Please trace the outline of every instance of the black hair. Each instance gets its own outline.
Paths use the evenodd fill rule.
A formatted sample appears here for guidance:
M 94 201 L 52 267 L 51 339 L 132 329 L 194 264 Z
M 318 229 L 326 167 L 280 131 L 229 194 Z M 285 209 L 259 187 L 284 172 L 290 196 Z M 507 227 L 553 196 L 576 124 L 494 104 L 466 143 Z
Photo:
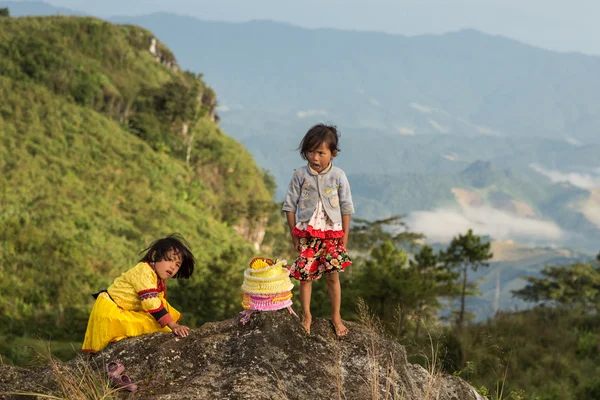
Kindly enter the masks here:
M 190 278 L 193 274 L 195 262 L 195 258 L 190 249 L 188 242 L 178 233 L 174 233 L 164 238 L 159 239 L 155 241 L 147 248 L 140 252 L 140 254 L 145 253 L 140 262 L 147 262 L 151 263 L 165 260 L 169 260 L 169 255 L 173 252 L 181 257 L 181 265 L 174 277 L 178 279 L 181 278 Z
M 302 158 L 306 160 L 306 154 L 309 152 L 314 150 L 322 144 L 320 143 L 326 142 L 333 156 L 336 156 L 338 152 L 340 152 L 338 145 L 340 134 L 335 125 L 328 125 L 320 123 L 310 128 L 300 143 L 298 149 Z

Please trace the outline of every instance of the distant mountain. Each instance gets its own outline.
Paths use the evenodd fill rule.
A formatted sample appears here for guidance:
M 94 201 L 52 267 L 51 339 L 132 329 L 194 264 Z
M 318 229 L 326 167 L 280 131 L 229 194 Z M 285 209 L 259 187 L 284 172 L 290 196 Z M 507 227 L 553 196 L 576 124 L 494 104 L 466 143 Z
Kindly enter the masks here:
M 369 219 L 385 218 L 394 215 L 406 215 L 411 229 L 425 233 L 431 241 L 449 240 L 455 231 L 461 231 L 471 227 L 479 234 L 488 234 L 497 239 L 513 239 L 534 245 L 552 244 L 556 246 L 567 246 L 589 252 L 597 252 L 600 238 L 600 223 L 596 214 L 600 207 L 600 197 L 597 190 L 578 187 L 568 183 L 553 183 L 545 177 L 535 172 L 523 173 L 515 169 L 507 169 L 488 161 L 475 161 L 461 171 L 444 173 L 427 173 L 401 172 L 385 174 L 379 173 L 365 173 L 349 174 L 356 208 L 360 210 L 361 217 Z
M 239 23 L 210 22 L 168 14 L 155 14 L 139 17 L 118 17 L 114 21 L 140 24 L 151 29 L 177 52 L 183 65 L 204 74 L 208 82 L 218 90 L 222 125 L 245 145 L 256 158 L 259 165 L 272 171 L 278 185 L 277 197 L 282 198 L 293 168 L 302 164 L 295 148 L 306 129 L 318 120 L 336 123 L 342 131 L 341 153 L 335 162 L 353 176 L 351 183 L 359 201 L 359 215 L 364 217 L 393 212 L 456 202 L 455 188 L 471 191 L 494 187 L 484 204 L 503 209 L 515 202 L 534 209 L 538 218 L 554 221 L 578 234 L 597 233 L 598 226 L 590 223 L 596 211 L 583 212 L 586 193 L 573 199 L 571 186 L 556 186 L 553 195 L 531 193 L 552 182 L 531 169 L 532 162 L 567 173 L 597 168 L 600 145 L 600 57 L 552 52 L 471 30 L 436 36 L 407 37 L 370 32 L 355 32 L 327 29 L 307 29 L 266 21 Z M 495 175 L 484 174 L 478 169 L 450 178 L 477 160 L 490 161 L 500 168 Z M 527 181 L 510 182 L 514 178 L 501 172 L 507 168 Z M 467 185 L 447 187 L 457 181 L 468 181 Z M 555 203 L 560 197 L 564 200 L 560 207 Z
M 63 15 L 83 16 L 87 14 L 80 11 L 77 11 L 61 7 L 57 7 L 40 1 L 0 1 L 0 8 L 8 8 L 12 17 L 29 16 L 49 16 L 58 14 Z
M 165 13 L 134 17 L 114 17 L 113 22 L 141 24 L 174 49 L 182 66 L 204 74 L 204 79 L 217 90 L 221 125 L 249 149 L 259 166 L 272 172 L 278 185 L 277 198 L 282 199 L 293 169 L 303 164 L 295 148 L 308 127 L 320 120 L 336 123 L 342 132 L 341 152 L 334 162 L 349 174 L 360 217 L 375 218 L 384 215 L 434 211 L 442 207 L 464 211 L 480 205 L 486 210 L 553 224 L 564 233 L 553 244 L 575 243 L 590 251 L 600 233 L 600 202 L 592 187 L 582 187 L 549 177 L 553 174 L 586 173 L 598 167 L 600 116 L 600 57 L 550 52 L 507 39 L 469 30 L 444 35 L 409 37 L 371 32 L 356 32 L 326 29 L 308 29 L 267 21 L 240 23 L 210 22 Z
M 567 136 L 584 143 L 598 141 L 597 132 L 600 122 L 600 79 L 600 57 L 557 53 L 528 46 L 506 38 L 487 35 L 473 29 L 436 36 L 407 37 L 382 33 L 300 28 L 286 24 L 264 21 L 241 23 L 210 22 L 168 14 L 153 14 L 145 16 L 113 18 L 115 22 L 134 23 L 149 28 L 180 55 L 180 62 L 188 68 L 205 73 L 208 81 L 219 91 L 222 104 L 232 111 L 224 119 L 237 123 L 263 112 L 277 113 L 281 119 L 298 120 L 330 119 L 344 126 L 361 128 L 366 132 L 377 129 L 404 134 L 423 134 L 427 133 L 526 136 L 563 139 Z

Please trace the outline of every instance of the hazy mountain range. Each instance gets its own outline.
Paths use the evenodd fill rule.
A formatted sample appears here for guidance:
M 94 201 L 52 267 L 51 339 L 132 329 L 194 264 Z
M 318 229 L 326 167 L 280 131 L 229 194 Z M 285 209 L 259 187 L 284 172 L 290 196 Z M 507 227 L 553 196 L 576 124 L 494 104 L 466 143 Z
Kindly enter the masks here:
M 246 146 L 262 166 L 274 172 L 282 196 L 293 168 L 301 163 L 294 150 L 307 127 L 319 120 L 336 123 L 343 133 L 339 163 L 348 173 L 353 184 L 360 216 L 372 218 L 409 213 L 415 230 L 422 229 L 429 237 L 442 239 L 461 228 L 472 225 L 493 237 L 559 245 L 573 245 L 589 251 L 597 250 L 600 233 L 600 205 L 597 192 L 600 115 L 600 57 L 556 53 L 470 30 L 437 36 L 408 37 L 378 33 L 302 28 L 266 21 L 239 23 L 208 22 L 169 14 L 154 14 L 149 16 L 114 18 L 117 22 L 138 24 L 150 29 L 174 50 L 183 66 L 204 73 L 219 95 L 223 127 Z M 572 174 L 578 174 L 591 184 L 583 186 Z
M 470 225 L 495 238 L 556 245 L 572 245 L 591 252 L 597 250 L 600 237 L 600 171 L 598 167 L 600 144 L 600 57 L 552 52 L 471 30 L 436 36 L 407 37 L 382 33 L 300 28 L 286 24 L 264 21 L 241 23 L 210 22 L 171 14 L 155 14 L 137 17 L 113 17 L 112 21 L 145 26 L 174 51 L 182 67 L 201 73 L 217 92 L 222 127 L 250 150 L 258 164 L 275 175 L 279 199 L 283 195 L 293 168 L 303 163 L 295 150 L 306 129 L 319 120 L 337 124 L 342 131 L 341 153 L 335 162 L 346 170 L 352 183 L 360 217 L 373 218 L 406 213 L 415 230 L 423 230 L 429 237 L 441 240 Z M 32 13 L 33 2 L 24 13 Z M 49 12 L 46 4 L 39 13 Z

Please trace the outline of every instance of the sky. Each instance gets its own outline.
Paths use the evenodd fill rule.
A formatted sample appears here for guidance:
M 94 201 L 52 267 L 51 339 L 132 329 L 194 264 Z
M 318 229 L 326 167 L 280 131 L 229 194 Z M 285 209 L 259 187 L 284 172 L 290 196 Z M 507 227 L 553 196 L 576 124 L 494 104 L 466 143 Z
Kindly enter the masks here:
M 265 19 L 290 23 L 305 27 L 320 27 L 359 30 L 368 30 L 408 35 L 427 34 L 437 34 L 469 28 L 508 37 L 543 48 L 559 51 L 573 51 L 600 55 L 600 41 L 594 39 L 600 37 L 600 25 L 597 21 L 600 14 L 600 1 L 594 0 L 301 0 L 94 0 L 45 0 L 56 6 L 80 10 L 101 17 L 120 15 L 137 15 L 163 11 L 211 20 L 234 21 L 246 21 L 254 19 Z

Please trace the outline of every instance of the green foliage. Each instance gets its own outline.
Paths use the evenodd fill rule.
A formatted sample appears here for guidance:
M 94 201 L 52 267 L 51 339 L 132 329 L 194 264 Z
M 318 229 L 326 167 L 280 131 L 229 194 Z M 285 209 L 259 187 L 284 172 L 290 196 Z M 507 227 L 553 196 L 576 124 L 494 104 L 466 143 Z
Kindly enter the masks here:
M 600 380 L 598 379 L 580 388 L 577 392 L 576 400 L 600 400 Z
M 562 266 L 545 266 L 541 273 L 542 277 L 527 277 L 528 284 L 523 288 L 512 293 L 516 296 L 530 302 L 555 304 L 564 307 L 580 310 L 587 313 L 600 311 L 600 267 L 587 263 L 577 263 L 572 265 Z
M 407 316 L 414 320 L 415 337 L 419 336 L 423 320 L 429 317 L 436 316 L 442 307 L 440 300 L 454 295 L 456 291 L 454 281 L 458 275 L 441 262 L 431 247 L 426 245 L 410 260 L 408 254 L 397 246 L 390 239 L 374 245 L 367 259 L 352 266 L 354 270 L 350 285 L 350 293 L 345 295 L 345 299 L 356 308 L 356 302 L 358 298 L 362 298 L 366 304 L 389 328 L 393 328 L 397 337 L 403 336 L 407 326 Z M 372 237 L 373 241 L 380 240 L 376 237 Z
M 496 400 L 505 399 L 570 400 L 594 399 L 597 394 L 600 357 L 598 342 L 600 335 L 600 318 L 597 314 L 585 315 L 562 308 L 539 307 L 531 310 L 520 312 L 503 312 L 483 323 L 444 327 L 444 333 L 440 336 L 441 354 L 444 370 L 468 380 L 476 387 L 487 388 L 488 398 Z M 430 345 L 424 342 L 417 345 L 425 347 Z M 412 354 L 419 353 L 413 349 Z
M 414 310 L 417 318 L 415 330 L 415 338 L 418 338 L 422 320 L 435 317 L 442 307 L 439 299 L 455 297 L 459 292 L 459 287 L 454 283 L 460 274 L 452 270 L 444 263 L 443 263 L 439 254 L 436 255 L 432 247 L 428 245 L 424 245 L 419 252 L 414 254 L 414 260 L 409 261 L 410 267 L 414 275 L 412 285 L 412 289 L 415 293 L 416 297 L 416 306 Z
M 215 219 L 207 209 L 217 207 L 218 202 L 206 185 L 194 179 L 193 175 L 182 163 L 155 152 L 145 143 L 126 133 L 115 124 L 95 113 L 52 98 L 44 89 L 15 83 L 0 77 L 0 94 L 12 107 L 5 109 L 1 133 L 4 178 L 0 187 L 2 252 L 0 293 L 6 302 L 2 311 L 3 327 L 21 335 L 32 330 L 31 318 L 35 318 L 44 328 L 44 333 L 54 336 L 67 334 L 71 338 L 79 337 L 85 327 L 91 293 L 106 286 L 119 272 L 134 265 L 137 253 L 151 240 L 174 231 L 181 231 L 195 246 L 204 249 L 198 256 L 200 266 L 199 275 L 203 274 L 209 261 L 219 258 L 222 252 L 232 246 L 250 257 L 250 250 L 231 228 Z M 56 115 L 56 119 L 39 117 Z M 34 103 L 30 98 L 44 99 Z M 218 245 L 207 245 L 216 240 Z
M 184 314 L 187 325 L 196 326 L 210 320 L 227 318 L 240 308 L 238 290 L 247 260 L 255 256 L 254 237 L 238 234 L 239 227 L 256 225 L 256 230 L 273 230 L 273 236 L 283 232 L 273 215 L 278 207 L 272 200 L 274 186 L 241 145 L 224 134 L 210 118 L 216 104 L 215 93 L 196 75 L 173 68 L 174 56 L 159 42 L 160 60 L 156 61 L 148 50 L 152 34 L 140 28 L 114 25 L 91 18 L 52 17 L 7 19 L 0 24 L 0 254 L 0 334 L 78 341 L 82 338 L 93 299 L 89 294 L 105 288 L 120 273 L 133 266 L 151 240 L 179 231 L 190 242 L 198 260 L 198 268 L 190 281 L 169 282 L 169 298 Z
M 460 234 L 453 238 L 447 249 L 443 252 L 442 257 L 445 263 L 451 268 L 455 268 L 462 273 L 462 278 L 460 283 L 461 289 L 460 295 L 461 303 L 460 309 L 457 320 L 458 326 L 462 326 L 465 319 L 465 297 L 469 294 L 468 287 L 468 268 L 475 272 L 480 267 L 485 267 L 489 266 L 488 261 L 494 256 L 490 251 L 490 241 L 484 243 L 481 237 L 473 234 L 470 228 L 465 235 Z
M 370 253 L 375 246 L 385 241 L 389 241 L 398 246 L 406 246 L 412 249 L 416 241 L 424 238 L 423 234 L 413 232 L 409 231 L 407 225 L 403 220 L 404 216 L 394 216 L 387 218 L 373 221 L 357 218 L 353 219 L 353 224 L 351 228 L 351 234 L 354 245 L 352 247 L 362 253 Z
M 0 17 L 10 17 L 10 13 L 9 8 L 0 8 Z
M 24 337 L 18 337 L 10 335 L 6 336 L 0 335 L 0 363 L 9 364 L 19 364 L 26 360 L 38 361 L 40 354 L 46 354 L 49 350 L 53 357 L 66 361 L 74 358 L 78 353 L 82 342 L 47 341 Z
M 407 267 L 408 261 L 407 254 L 389 241 L 385 241 L 373 249 L 370 256 L 356 276 L 359 296 L 364 299 L 368 307 L 375 311 L 379 317 L 388 322 L 393 321 L 394 312 L 398 305 L 406 307 L 412 299 L 407 290 L 411 283 Z

